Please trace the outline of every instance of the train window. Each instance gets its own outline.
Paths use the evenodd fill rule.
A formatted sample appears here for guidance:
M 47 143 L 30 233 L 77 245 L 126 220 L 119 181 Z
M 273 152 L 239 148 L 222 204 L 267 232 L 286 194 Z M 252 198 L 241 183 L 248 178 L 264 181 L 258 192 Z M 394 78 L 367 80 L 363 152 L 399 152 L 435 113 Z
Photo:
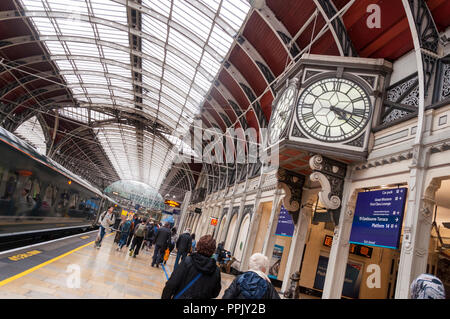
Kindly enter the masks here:
M 31 195 L 32 193 L 33 198 L 37 197 L 38 195 L 40 198 L 40 184 L 38 179 L 35 179 L 32 184 Z
M 17 183 L 17 177 L 14 173 L 12 174 L 10 173 L 7 180 L 5 190 L 3 197 L 4 199 L 8 199 L 10 200 L 12 199 L 16 189 Z
M 47 202 L 49 206 L 53 206 L 53 189 L 52 185 L 48 185 L 44 193 L 43 200 L 43 201 Z
M 75 209 L 76 207 L 76 203 L 77 205 L 79 195 L 77 194 L 73 194 L 70 196 L 69 203 L 69 208 L 71 209 Z

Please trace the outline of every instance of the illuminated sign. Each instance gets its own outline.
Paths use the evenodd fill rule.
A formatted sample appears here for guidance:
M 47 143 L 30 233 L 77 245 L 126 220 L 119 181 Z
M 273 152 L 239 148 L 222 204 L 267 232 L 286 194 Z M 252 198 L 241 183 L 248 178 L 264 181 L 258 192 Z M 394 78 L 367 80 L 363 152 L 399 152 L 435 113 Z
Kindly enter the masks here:
M 362 245 L 354 244 L 350 244 L 349 253 L 364 257 L 371 258 L 372 254 L 373 248 Z M 326 235 L 323 244 L 325 246 L 330 247 L 332 246 L 333 238 L 332 236 Z
M 211 225 L 216 226 L 217 226 L 218 220 L 217 218 L 211 218 Z
M 172 207 L 179 207 L 180 205 L 180 203 L 172 200 L 167 200 L 166 199 L 165 204 Z

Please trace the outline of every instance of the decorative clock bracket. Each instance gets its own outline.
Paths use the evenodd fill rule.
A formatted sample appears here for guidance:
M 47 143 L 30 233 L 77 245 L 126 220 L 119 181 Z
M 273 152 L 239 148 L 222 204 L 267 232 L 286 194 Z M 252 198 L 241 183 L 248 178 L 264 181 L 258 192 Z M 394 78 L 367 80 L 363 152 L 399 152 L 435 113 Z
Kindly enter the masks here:
M 313 171 L 309 178 L 314 182 L 317 181 L 321 184 L 321 190 L 319 193 L 319 200 L 325 207 L 335 225 L 338 225 L 341 207 L 341 201 L 343 192 L 344 180 L 346 173 L 346 164 L 342 163 L 320 155 L 315 155 L 310 158 L 309 165 Z
M 278 186 L 284 190 L 286 194 L 283 201 L 284 206 L 292 217 L 294 224 L 297 224 L 298 219 L 301 206 L 302 194 L 304 184 L 305 180 L 305 176 L 296 173 L 282 168 L 279 168 L 276 175 L 278 180 Z

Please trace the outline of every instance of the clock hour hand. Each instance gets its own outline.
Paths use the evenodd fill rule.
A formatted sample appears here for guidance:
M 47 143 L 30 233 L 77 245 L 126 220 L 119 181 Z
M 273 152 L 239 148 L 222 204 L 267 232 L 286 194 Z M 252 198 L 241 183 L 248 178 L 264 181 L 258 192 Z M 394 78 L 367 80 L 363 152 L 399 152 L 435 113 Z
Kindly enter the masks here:
M 347 120 L 346 114 L 347 116 L 347 114 L 351 116 L 353 113 L 339 108 L 333 107 L 335 106 L 330 106 L 330 110 L 336 113 L 339 118 L 343 120 Z

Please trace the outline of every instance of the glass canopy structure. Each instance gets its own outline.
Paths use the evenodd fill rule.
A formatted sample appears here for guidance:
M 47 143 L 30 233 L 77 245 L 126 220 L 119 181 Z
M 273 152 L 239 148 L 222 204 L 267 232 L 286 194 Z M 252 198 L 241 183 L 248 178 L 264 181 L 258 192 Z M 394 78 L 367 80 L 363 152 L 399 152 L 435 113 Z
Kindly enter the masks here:
M 114 183 L 108 186 L 104 191 L 104 193 L 117 195 L 130 201 L 135 205 L 138 204 L 148 209 L 162 210 L 165 208 L 164 201 L 162 197 L 155 188 L 151 187 L 144 183 L 128 180 L 122 180 Z
M 22 0 L 25 15 L 30 18 L 45 45 L 78 105 L 61 105 L 60 115 L 85 123 L 97 122 L 94 129 L 103 148 L 121 179 L 132 179 L 146 183 L 158 189 L 171 165 L 174 156 L 170 150 L 177 142 L 170 136 L 180 136 L 187 134 L 195 116 L 200 113 L 200 107 L 250 8 L 247 0 L 173 0 L 169 1 L 151 0 L 134 1 L 120 0 Z M 130 116 L 132 121 L 126 124 L 113 120 Z

